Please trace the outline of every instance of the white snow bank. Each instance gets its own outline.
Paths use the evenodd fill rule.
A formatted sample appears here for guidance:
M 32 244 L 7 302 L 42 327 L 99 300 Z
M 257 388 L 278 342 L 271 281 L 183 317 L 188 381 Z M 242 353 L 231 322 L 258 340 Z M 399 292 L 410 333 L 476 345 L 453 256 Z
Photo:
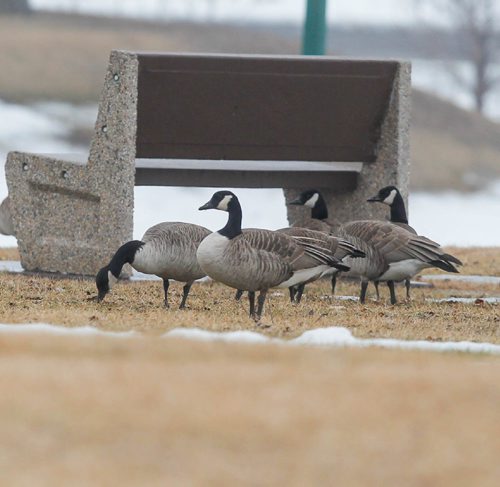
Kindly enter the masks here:
M 391 339 L 360 339 L 353 336 L 349 329 L 342 327 L 330 327 L 311 330 L 305 332 L 297 338 L 289 340 L 268 337 L 260 333 L 244 330 L 229 332 L 214 332 L 197 328 L 176 328 L 163 334 L 162 338 L 180 338 L 201 341 L 217 341 L 234 343 L 263 344 L 274 344 L 298 346 L 345 347 L 377 347 L 397 349 L 449 352 L 485 353 L 489 354 L 500 355 L 500 345 L 464 341 L 458 342 L 431 342 L 422 340 L 410 341 Z M 132 331 L 124 332 L 114 332 L 104 331 L 90 326 L 70 328 L 40 323 L 38 324 L 0 324 L 0 333 L 7 334 L 18 334 L 33 333 L 50 334 L 70 336 L 103 336 L 123 338 L 142 337 L 140 333 Z
M 437 275 L 427 275 L 421 276 L 421 279 L 427 281 L 454 281 L 467 282 L 475 284 L 500 284 L 500 277 L 496 276 L 471 275 L 449 274 L 439 274 Z
M 51 334 L 65 336 L 73 335 L 74 336 L 101 336 L 124 337 L 140 336 L 140 334 L 134 331 L 120 332 L 108 332 L 91 326 L 73 327 L 66 327 L 43 323 L 35 323 L 31 324 L 0 324 L 0 333 L 7 334 L 30 334 L 34 333 L 45 334 Z

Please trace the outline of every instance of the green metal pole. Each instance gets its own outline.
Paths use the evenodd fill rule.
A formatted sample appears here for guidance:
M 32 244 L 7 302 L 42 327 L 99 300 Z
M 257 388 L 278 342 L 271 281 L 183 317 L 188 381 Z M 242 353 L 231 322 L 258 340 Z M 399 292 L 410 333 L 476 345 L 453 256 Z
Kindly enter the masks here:
M 327 0 L 307 0 L 306 16 L 303 35 L 302 53 L 306 55 L 323 55 L 325 52 L 326 26 L 326 8 Z

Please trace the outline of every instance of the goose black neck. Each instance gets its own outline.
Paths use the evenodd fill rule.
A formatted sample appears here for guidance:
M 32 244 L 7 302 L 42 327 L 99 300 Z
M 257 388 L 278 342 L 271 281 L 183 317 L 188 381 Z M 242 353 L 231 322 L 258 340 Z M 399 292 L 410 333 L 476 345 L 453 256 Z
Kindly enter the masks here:
M 321 194 L 319 194 L 319 197 L 311 211 L 311 216 L 314 220 L 315 219 L 323 220 L 328 218 L 328 209 L 324 200 Z
M 239 202 L 237 198 L 234 196 L 229 205 L 228 210 L 229 214 L 227 224 L 218 233 L 230 239 L 231 239 L 242 233 L 241 229 L 242 217 L 242 210 Z
M 398 192 L 395 197 L 390 207 L 391 209 L 391 214 L 390 218 L 391 222 L 408 224 L 408 220 L 405 207 L 404 201 L 400 193 Z
M 119 248 L 111 260 L 108 266 L 110 272 L 117 278 L 118 278 L 125 263 L 132 264 L 134 260 L 137 250 L 143 246 L 145 242 L 134 240 L 126 243 Z

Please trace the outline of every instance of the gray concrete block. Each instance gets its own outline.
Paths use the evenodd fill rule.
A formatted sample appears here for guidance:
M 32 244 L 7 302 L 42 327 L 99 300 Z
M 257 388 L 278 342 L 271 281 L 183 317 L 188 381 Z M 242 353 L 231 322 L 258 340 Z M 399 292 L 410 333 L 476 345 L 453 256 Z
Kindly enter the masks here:
M 94 136 L 88 160 L 85 155 L 46 155 L 12 152 L 7 155 L 6 175 L 10 198 L 12 219 L 18 243 L 22 266 L 29 271 L 38 270 L 79 274 L 95 274 L 103 264 L 107 262 L 121 244 L 132 238 L 135 165 L 135 150 L 137 83 L 137 59 L 132 53 L 112 52 L 100 101 Z

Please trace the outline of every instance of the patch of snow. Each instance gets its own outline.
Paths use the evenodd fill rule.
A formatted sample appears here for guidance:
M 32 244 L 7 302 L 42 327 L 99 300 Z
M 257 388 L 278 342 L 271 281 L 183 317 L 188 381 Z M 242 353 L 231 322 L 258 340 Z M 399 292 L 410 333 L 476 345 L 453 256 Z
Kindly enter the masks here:
M 113 337 L 126 338 L 140 335 L 136 332 L 132 331 L 120 332 L 113 332 L 101 330 L 97 328 L 89 326 L 75 327 L 67 327 L 54 325 L 43 323 L 34 323 L 32 324 L 0 324 L 0 333 L 9 334 L 30 334 L 34 333 L 45 334 L 51 334 L 65 336 L 109 336 Z
M 310 330 L 305 332 L 297 338 L 289 340 L 270 338 L 262 334 L 246 330 L 226 332 L 216 332 L 194 328 L 175 328 L 163 334 L 163 338 L 178 338 L 202 341 L 217 341 L 233 343 L 262 344 L 272 343 L 290 346 L 352 347 L 378 347 L 396 349 L 448 352 L 485 353 L 500 355 L 500 345 L 464 341 L 460 342 L 432 342 L 423 340 L 411 341 L 392 339 L 363 339 L 355 338 L 349 329 L 342 327 L 329 327 Z M 122 338 L 142 337 L 140 333 L 132 331 L 122 332 L 116 332 L 104 331 L 90 326 L 76 327 L 72 328 L 41 323 L 33 324 L 0 324 L 0 333 L 8 334 L 27 333 L 55 334 L 65 336 L 104 336 Z
M 429 302 L 442 303 L 442 302 L 449 303 L 476 304 L 486 303 L 489 304 L 495 304 L 500 303 L 500 297 L 480 297 L 476 298 L 460 297 L 448 297 L 450 298 L 433 299 L 429 298 L 425 300 Z
M 466 282 L 476 284 L 500 284 L 500 277 L 496 276 L 469 275 L 445 274 L 437 274 L 435 275 L 424 275 L 420 277 L 422 280 L 429 281 L 453 281 Z
M 0 272 L 6 272 L 19 273 L 24 271 L 19 261 L 0 261 Z
M 175 338 L 180 338 L 204 341 L 214 341 L 252 343 L 269 343 L 273 340 L 259 333 L 245 330 L 226 332 L 214 332 L 197 328 L 176 328 L 165 333 L 162 337 Z
M 207 341 L 234 341 L 246 343 L 278 343 L 284 345 L 334 347 L 378 347 L 396 349 L 453 352 L 486 353 L 500 355 L 500 345 L 464 341 L 460 342 L 434 342 L 422 340 L 410 341 L 391 339 L 361 339 L 354 337 L 349 329 L 342 327 L 329 327 L 308 330 L 295 339 L 287 340 L 266 337 L 254 332 L 214 332 L 197 329 L 174 329 L 164 334 L 164 337 L 178 336 L 185 338 Z

